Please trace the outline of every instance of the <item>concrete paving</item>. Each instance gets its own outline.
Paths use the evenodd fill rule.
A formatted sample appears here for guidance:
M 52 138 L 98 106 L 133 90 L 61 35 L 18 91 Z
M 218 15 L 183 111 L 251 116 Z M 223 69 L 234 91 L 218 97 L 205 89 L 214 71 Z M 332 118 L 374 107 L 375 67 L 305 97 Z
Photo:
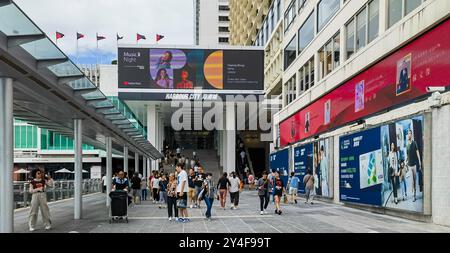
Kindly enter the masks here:
M 213 221 L 205 221 L 203 215 L 205 208 L 204 202 L 201 209 L 189 209 L 191 223 L 179 223 L 167 220 L 167 210 L 163 208 L 158 208 L 158 204 L 154 204 L 150 201 L 145 201 L 140 205 L 135 205 L 129 208 L 129 223 L 119 223 L 109 224 L 108 217 L 108 210 L 105 206 L 105 195 L 100 193 L 84 196 L 83 201 L 84 218 L 80 220 L 73 220 L 73 201 L 69 200 L 50 204 L 50 210 L 52 217 L 53 228 L 47 232 L 43 228 L 41 218 L 39 218 L 36 233 L 325 233 L 329 232 L 336 233 L 415 233 L 432 233 L 441 232 L 450 233 L 450 227 L 445 227 L 432 224 L 419 222 L 358 210 L 340 205 L 318 202 L 313 205 L 306 204 L 300 199 L 298 205 L 282 205 L 283 212 L 281 216 L 274 213 L 274 207 L 271 203 L 268 209 L 269 213 L 265 215 L 259 215 L 259 199 L 256 192 L 245 191 L 241 194 L 240 205 L 237 210 L 230 210 L 229 197 L 227 201 L 227 210 L 219 210 L 219 203 L 216 199 L 213 208 Z M 15 232 L 22 233 L 29 233 L 27 223 L 29 208 L 15 211 Z

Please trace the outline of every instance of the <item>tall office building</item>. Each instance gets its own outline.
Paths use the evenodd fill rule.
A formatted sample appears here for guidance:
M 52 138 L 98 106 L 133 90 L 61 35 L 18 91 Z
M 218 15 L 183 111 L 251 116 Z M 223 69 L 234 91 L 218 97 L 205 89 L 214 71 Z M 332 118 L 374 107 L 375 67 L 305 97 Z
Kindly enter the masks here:
M 195 40 L 196 45 L 201 45 L 205 46 L 210 45 L 225 44 L 229 43 L 229 0 L 194 0 L 194 9 L 196 10 L 195 21 Z
M 273 0 L 230 0 L 230 45 L 241 45 L 248 46 L 253 45 L 256 40 L 257 34 L 260 29 L 261 29 L 263 22 L 268 14 L 269 7 L 270 7 Z

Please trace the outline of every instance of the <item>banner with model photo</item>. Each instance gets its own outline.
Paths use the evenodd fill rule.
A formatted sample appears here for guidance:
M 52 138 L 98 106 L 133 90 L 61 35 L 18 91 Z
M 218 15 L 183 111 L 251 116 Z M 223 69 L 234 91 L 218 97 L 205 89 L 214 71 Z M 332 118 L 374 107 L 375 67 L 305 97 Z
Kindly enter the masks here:
M 134 94 L 136 98 L 163 100 L 180 99 L 185 98 L 189 100 L 200 96 L 196 96 L 199 90 L 206 94 L 247 94 L 251 91 L 263 91 L 264 77 L 264 54 L 263 50 L 214 49 L 178 48 L 119 48 L 118 73 L 119 71 L 119 94 L 128 98 Z
M 270 171 L 276 170 L 280 173 L 280 177 L 282 180 L 285 186 L 286 186 L 288 180 L 289 166 L 289 149 L 285 149 L 274 153 L 271 153 L 269 157 L 269 167 Z
M 423 157 L 423 115 L 381 126 L 346 136 L 340 137 L 340 200 L 344 202 L 351 202 L 416 212 L 423 212 L 423 173 L 424 169 L 422 165 Z
M 304 194 L 305 192 L 305 185 L 303 181 L 304 176 L 308 173 L 312 174 L 314 178 L 314 182 L 315 194 L 318 196 L 329 197 L 333 197 L 333 192 L 330 186 L 331 179 L 330 174 L 331 161 L 328 159 L 330 151 L 330 140 L 328 139 L 318 141 L 299 146 L 294 149 L 294 167 L 295 175 L 300 178 L 299 193 Z
M 280 123 L 280 146 L 283 147 L 320 134 L 369 116 L 387 109 L 407 103 L 413 102 L 418 98 L 426 96 L 428 87 L 450 87 L 450 63 L 448 59 L 450 48 L 450 22 L 449 19 L 432 30 L 419 37 L 404 47 L 362 72 L 293 115 L 289 118 Z

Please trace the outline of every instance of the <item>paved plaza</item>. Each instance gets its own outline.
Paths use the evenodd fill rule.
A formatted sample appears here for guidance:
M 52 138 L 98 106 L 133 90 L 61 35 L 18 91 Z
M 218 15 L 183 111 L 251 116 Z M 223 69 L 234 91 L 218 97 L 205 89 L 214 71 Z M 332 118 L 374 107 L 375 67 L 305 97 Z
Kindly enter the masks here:
M 192 218 L 190 223 L 179 223 L 167 220 L 167 208 L 159 209 L 157 204 L 147 201 L 129 208 L 129 223 L 121 223 L 109 224 L 108 217 L 108 210 L 105 206 L 105 195 L 100 193 L 83 197 L 83 220 L 73 220 L 73 201 L 69 200 L 50 204 L 53 225 L 53 229 L 49 231 L 44 230 L 40 218 L 35 233 L 350 233 L 396 233 L 417 232 L 421 233 L 450 232 L 450 228 L 427 223 L 418 222 L 359 210 L 335 204 L 317 202 L 313 205 L 306 205 L 302 199 L 295 205 L 283 205 L 283 215 L 275 215 L 273 203 L 267 208 L 270 212 L 266 215 L 259 215 L 259 200 L 255 191 L 244 191 L 241 195 L 240 204 L 238 210 L 230 210 L 229 197 L 227 201 L 227 210 L 219 210 L 219 203 L 216 199 L 213 208 L 213 221 L 204 220 L 205 205 L 200 209 L 189 209 L 189 214 Z M 28 233 L 27 220 L 29 209 L 25 208 L 15 212 L 15 232 L 22 233 Z

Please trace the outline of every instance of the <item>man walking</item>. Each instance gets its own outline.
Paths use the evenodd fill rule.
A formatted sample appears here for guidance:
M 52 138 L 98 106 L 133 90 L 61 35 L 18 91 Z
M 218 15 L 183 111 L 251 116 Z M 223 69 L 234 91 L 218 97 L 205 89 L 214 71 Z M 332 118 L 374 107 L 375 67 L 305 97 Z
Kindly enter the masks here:
M 295 177 L 295 172 L 291 172 L 291 175 L 289 187 L 289 194 L 291 197 L 291 201 L 296 204 L 297 204 L 297 199 L 298 187 L 299 179 L 296 175 Z
M 179 163 L 176 167 L 176 170 L 178 174 L 177 181 L 177 208 L 178 206 L 180 216 L 179 221 L 182 222 L 188 222 L 190 221 L 188 217 L 187 206 L 188 184 L 188 176 L 185 170 L 184 169 L 184 164 Z
M 232 205 L 231 209 L 236 210 L 239 203 L 239 197 L 240 183 L 240 179 L 237 177 L 236 172 L 232 172 L 231 176 L 233 177 L 229 178 L 230 186 L 230 196 Z

